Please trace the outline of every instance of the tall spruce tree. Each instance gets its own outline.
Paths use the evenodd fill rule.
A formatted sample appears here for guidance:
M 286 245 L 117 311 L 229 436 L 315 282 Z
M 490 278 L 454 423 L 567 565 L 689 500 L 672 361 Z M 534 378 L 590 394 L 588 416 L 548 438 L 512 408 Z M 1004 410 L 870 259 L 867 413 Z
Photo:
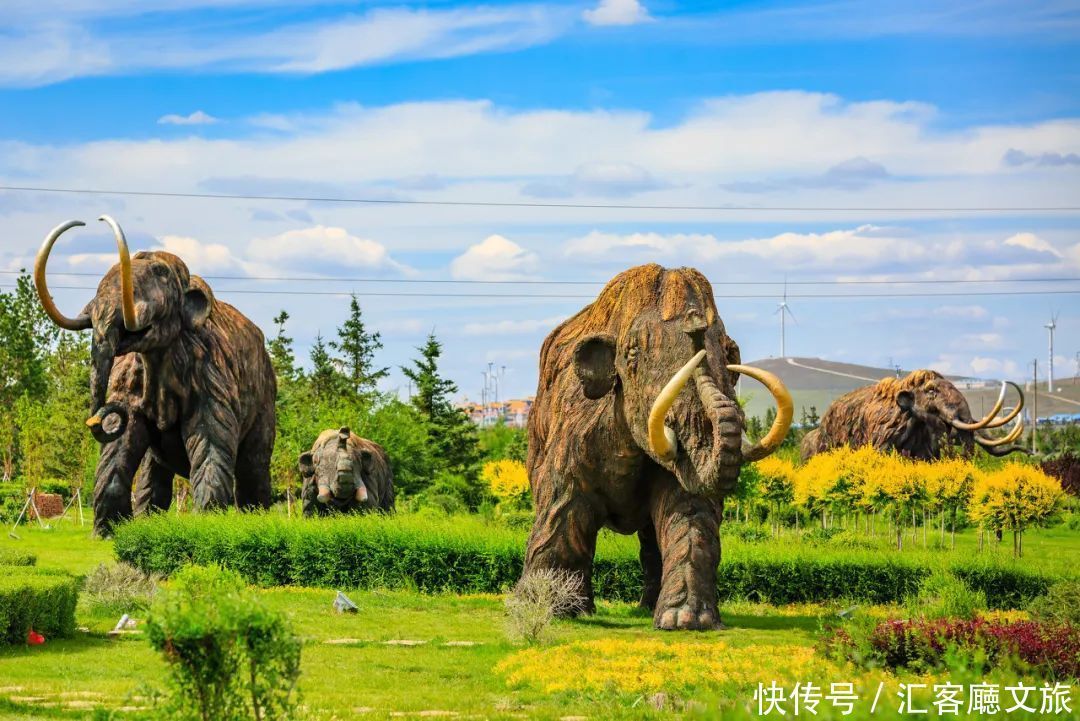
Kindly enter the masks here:
M 412 398 L 413 405 L 427 421 L 429 440 L 437 468 L 460 476 L 472 486 L 478 478 L 478 464 L 481 456 L 476 428 L 463 411 L 453 405 L 451 397 L 458 390 L 455 382 L 440 375 L 437 362 L 441 354 L 441 345 L 432 332 L 422 347 L 417 348 L 421 356 L 414 360 L 412 367 L 402 367 L 402 372 L 414 385 L 416 390 Z
M 274 370 L 279 382 L 283 381 L 295 380 L 298 374 L 293 347 L 293 339 L 285 334 L 285 324 L 291 316 L 283 309 L 272 319 L 277 328 L 275 336 L 267 341 L 267 348 Z
M 313 367 L 308 377 L 311 390 L 319 400 L 328 400 L 339 394 L 343 388 L 343 377 L 329 353 L 321 334 L 317 334 L 315 342 L 310 350 L 310 359 Z
M 348 387 L 355 396 L 365 396 L 375 391 L 378 381 L 388 375 L 388 368 L 375 368 L 374 363 L 374 353 L 382 348 L 381 337 L 378 332 L 369 332 L 363 320 L 361 308 L 355 293 L 351 298 L 349 315 L 344 324 L 338 328 L 338 341 L 331 341 L 329 345 L 341 354 L 340 361 Z

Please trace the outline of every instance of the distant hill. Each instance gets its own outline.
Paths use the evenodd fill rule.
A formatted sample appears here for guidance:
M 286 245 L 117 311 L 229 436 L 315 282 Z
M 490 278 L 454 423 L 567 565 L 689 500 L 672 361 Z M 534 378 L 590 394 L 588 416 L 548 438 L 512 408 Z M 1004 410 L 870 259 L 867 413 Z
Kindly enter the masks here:
M 895 370 L 812 358 L 772 358 L 753 361 L 747 364 L 769 371 L 780 377 L 791 392 L 794 400 L 796 423 L 804 410 L 815 406 L 819 417 L 836 398 L 854 389 L 874 383 L 883 378 L 895 375 Z M 1055 379 L 1055 393 L 1051 396 L 1047 394 L 1045 381 L 1041 381 L 1038 393 L 1038 416 L 1043 417 L 1060 413 L 1080 413 L 1080 378 Z M 999 387 L 995 379 L 984 379 L 949 377 L 961 388 L 975 416 L 990 409 L 998 397 Z M 773 402 L 767 391 L 753 380 L 742 381 L 741 395 L 746 399 L 747 415 L 763 416 Z M 1020 383 L 1025 389 L 1026 406 L 1030 409 L 1033 399 L 1030 383 Z M 904 375 L 911 369 L 902 369 Z

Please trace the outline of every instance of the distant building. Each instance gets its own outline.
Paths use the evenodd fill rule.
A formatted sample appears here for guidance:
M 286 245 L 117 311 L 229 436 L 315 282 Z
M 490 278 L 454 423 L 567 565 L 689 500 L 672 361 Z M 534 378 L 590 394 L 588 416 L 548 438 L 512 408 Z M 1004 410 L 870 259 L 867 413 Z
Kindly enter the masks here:
M 500 420 L 507 426 L 517 428 L 525 428 L 535 397 L 531 396 L 524 399 L 514 399 L 484 404 L 472 402 L 466 400 L 457 406 L 463 410 L 476 425 L 483 427 L 496 425 Z

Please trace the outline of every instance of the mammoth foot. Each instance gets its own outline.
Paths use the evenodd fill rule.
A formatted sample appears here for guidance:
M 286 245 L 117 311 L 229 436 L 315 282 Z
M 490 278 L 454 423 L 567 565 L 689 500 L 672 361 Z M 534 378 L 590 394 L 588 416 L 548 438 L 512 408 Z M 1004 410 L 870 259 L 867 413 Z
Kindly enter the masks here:
M 697 604 L 684 603 L 664 608 L 658 607 L 654 617 L 654 624 L 657 629 L 664 630 L 716 630 L 723 627 L 716 609 L 704 608 Z

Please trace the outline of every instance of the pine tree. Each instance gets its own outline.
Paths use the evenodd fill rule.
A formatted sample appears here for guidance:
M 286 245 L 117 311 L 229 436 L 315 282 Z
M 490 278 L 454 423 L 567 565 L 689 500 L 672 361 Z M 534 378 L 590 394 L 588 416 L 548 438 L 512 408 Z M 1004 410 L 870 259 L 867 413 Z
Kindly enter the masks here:
M 310 351 L 310 359 L 312 363 L 312 369 L 308 378 L 312 392 L 320 400 L 328 400 L 339 394 L 343 387 L 343 377 L 329 353 L 321 335 L 317 334 L 315 342 Z
M 293 339 L 285 335 L 284 326 L 290 317 L 286 310 L 281 310 L 279 314 L 273 318 L 273 322 L 277 327 L 277 334 L 267 342 L 267 347 L 275 373 L 279 381 L 286 380 L 295 380 L 298 375 L 293 348 Z
M 433 451 L 436 465 L 440 470 L 460 476 L 470 488 L 479 482 L 478 465 L 480 458 L 480 450 L 476 428 L 463 411 L 452 404 L 451 396 L 459 390 L 454 382 L 439 375 L 438 360 L 441 355 L 441 345 L 432 332 L 423 346 L 417 349 L 421 355 L 413 361 L 413 368 L 402 367 L 403 374 L 412 381 L 416 389 L 412 399 L 413 405 L 427 421 L 429 441 Z M 476 497 L 464 499 L 473 506 L 480 501 L 477 493 Z
M 352 392 L 357 396 L 364 396 L 374 391 L 379 380 L 388 375 L 388 368 L 374 368 L 374 353 L 382 348 L 381 337 L 378 332 L 369 332 L 366 328 L 357 296 L 353 294 L 351 298 L 349 316 L 338 330 L 339 341 L 331 341 L 329 345 L 344 356 L 339 360 L 344 370 L 345 377 Z

